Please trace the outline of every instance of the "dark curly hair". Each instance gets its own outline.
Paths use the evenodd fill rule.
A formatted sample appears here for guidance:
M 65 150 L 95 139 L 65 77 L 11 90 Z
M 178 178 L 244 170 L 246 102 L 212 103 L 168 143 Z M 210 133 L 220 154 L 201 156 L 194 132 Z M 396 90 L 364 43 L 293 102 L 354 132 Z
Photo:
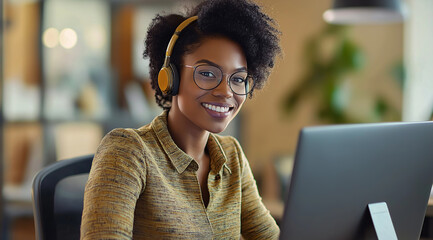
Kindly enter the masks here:
M 158 86 L 158 74 L 164 62 L 166 48 L 170 39 L 178 25 L 187 18 L 197 15 L 199 19 L 192 23 L 182 31 L 174 47 L 171 57 L 171 62 L 179 69 L 183 55 L 193 52 L 199 45 L 201 40 L 210 36 L 224 36 L 240 44 L 245 54 L 248 67 L 248 72 L 253 78 L 255 82 L 253 90 L 256 88 L 260 89 L 264 86 L 271 69 L 274 65 L 275 56 L 280 53 L 279 38 L 280 33 L 277 29 L 274 20 L 264 13 L 259 6 L 248 0 L 208 0 L 199 4 L 186 16 L 174 14 L 166 15 L 157 15 L 153 20 L 149 27 L 145 41 L 145 50 L 142 56 L 150 58 L 150 75 L 152 87 L 155 91 L 156 103 L 164 109 L 169 109 L 171 106 L 171 96 L 163 94 Z

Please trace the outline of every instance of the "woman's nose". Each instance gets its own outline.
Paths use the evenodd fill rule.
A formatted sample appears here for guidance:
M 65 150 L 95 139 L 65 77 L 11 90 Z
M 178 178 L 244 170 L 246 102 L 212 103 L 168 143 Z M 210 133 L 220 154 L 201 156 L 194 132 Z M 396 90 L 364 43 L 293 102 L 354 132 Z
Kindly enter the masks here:
M 213 95 L 222 97 L 229 98 L 233 96 L 233 93 L 229 85 L 229 76 L 225 77 L 223 75 L 223 78 L 219 85 L 214 89 L 213 88 L 212 93 Z

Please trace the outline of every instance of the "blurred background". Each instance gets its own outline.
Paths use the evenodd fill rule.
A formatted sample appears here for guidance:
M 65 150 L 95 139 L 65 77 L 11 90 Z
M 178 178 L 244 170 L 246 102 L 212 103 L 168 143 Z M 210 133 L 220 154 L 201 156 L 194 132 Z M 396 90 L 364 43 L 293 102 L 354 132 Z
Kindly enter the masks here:
M 161 112 L 154 102 L 154 96 L 149 82 L 148 61 L 142 58 L 147 27 L 156 13 L 179 13 L 201 1 L 151 0 L 2 0 L 1 4 L 0 115 L 0 203 L 1 239 L 35 239 L 31 203 L 31 181 L 36 172 L 48 164 L 71 157 L 94 153 L 102 137 L 115 127 L 138 127 L 148 123 Z M 281 217 L 285 189 L 289 180 L 299 130 L 305 126 L 329 124 L 432 120 L 433 114 L 433 0 L 403 0 L 403 20 L 382 23 L 329 24 L 323 18 L 324 12 L 333 6 L 333 0 L 271 0 L 256 0 L 277 23 L 282 33 L 281 42 L 283 54 L 279 57 L 265 89 L 255 92 L 253 99 L 247 101 L 241 113 L 224 133 L 236 136 L 240 141 L 249 160 L 265 203 L 277 219 Z

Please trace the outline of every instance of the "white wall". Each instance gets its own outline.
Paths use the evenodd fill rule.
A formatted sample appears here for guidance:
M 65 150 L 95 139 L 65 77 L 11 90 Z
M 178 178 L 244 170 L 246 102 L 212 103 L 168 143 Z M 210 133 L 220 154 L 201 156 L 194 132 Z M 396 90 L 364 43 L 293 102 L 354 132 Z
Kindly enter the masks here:
M 407 80 L 404 93 L 403 108 L 403 121 L 415 121 L 428 120 L 433 110 L 433 0 L 407 0 L 409 11 L 409 16 L 405 25 L 405 61 L 407 69 Z

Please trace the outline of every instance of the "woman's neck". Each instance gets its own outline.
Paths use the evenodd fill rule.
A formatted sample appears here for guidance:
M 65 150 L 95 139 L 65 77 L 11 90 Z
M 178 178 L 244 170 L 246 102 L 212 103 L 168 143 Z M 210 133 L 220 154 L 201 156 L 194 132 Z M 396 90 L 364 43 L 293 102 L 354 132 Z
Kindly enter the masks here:
M 172 138 L 176 145 L 186 153 L 192 157 L 197 161 L 200 161 L 206 153 L 205 154 L 205 150 L 209 135 L 208 131 L 202 129 L 195 125 L 178 110 L 172 109 L 168 112 L 167 123 L 168 121 L 168 129 Z

